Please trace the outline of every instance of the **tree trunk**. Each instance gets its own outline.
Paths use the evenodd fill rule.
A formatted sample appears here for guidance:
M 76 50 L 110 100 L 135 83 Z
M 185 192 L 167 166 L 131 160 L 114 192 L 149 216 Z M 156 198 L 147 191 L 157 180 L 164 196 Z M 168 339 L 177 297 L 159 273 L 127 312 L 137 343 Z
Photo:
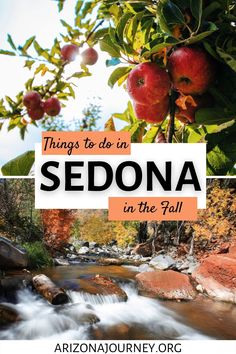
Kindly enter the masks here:
M 147 241 L 148 236 L 147 229 L 147 221 L 142 221 L 144 222 L 140 222 L 139 230 L 138 235 L 138 241 L 139 243 L 143 243 Z
M 64 289 L 59 288 L 46 276 L 42 274 L 36 276 L 32 279 L 33 285 L 37 292 L 52 304 L 55 305 L 60 305 L 65 304 L 69 302 L 69 298 L 67 294 L 65 293 Z

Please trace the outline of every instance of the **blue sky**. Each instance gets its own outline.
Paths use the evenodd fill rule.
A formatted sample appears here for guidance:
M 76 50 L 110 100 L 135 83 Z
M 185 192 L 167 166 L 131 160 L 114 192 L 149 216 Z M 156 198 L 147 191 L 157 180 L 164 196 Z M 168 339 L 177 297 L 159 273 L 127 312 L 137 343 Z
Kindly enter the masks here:
M 44 47 L 50 47 L 57 36 L 64 31 L 60 21 L 62 17 L 69 23 L 73 23 L 75 0 L 67 0 L 63 12 L 59 14 L 57 10 L 57 3 L 51 0 L 0 0 L 0 49 L 9 49 L 6 39 L 8 33 L 11 34 L 16 44 L 22 45 L 31 35 L 36 35 L 38 42 Z M 117 87 L 110 89 L 107 84 L 109 76 L 114 68 L 106 68 L 105 62 L 108 57 L 106 53 L 101 52 L 96 48 L 99 52 L 99 60 L 95 66 L 91 67 L 92 77 L 81 79 L 76 93 L 76 100 L 71 100 L 67 107 L 62 112 L 64 119 L 69 121 L 73 118 L 80 118 L 82 114 L 82 110 L 97 96 L 101 97 L 102 119 L 99 124 L 102 127 L 105 121 L 109 118 L 112 113 L 125 111 L 128 99 L 128 95 L 123 88 Z M 24 88 L 24 83 L 30 75 L 28 69 L 23 69 L 24 61 L 20 58 L 0 55 L 0 98 L 6 95 L 13 97 Z M 34 142 L 40 142 L 40 130 L 33 127 L 29 127 L 29 131 L 24 141 L 20 140 L 18 129 L 14 130 L 8 133 L 5 124 L 0 134 L 0 166 L 7 161 L 30 149 L 34 149 Z M 79 70 L 79 62 L 74 62 L 70 70 Z

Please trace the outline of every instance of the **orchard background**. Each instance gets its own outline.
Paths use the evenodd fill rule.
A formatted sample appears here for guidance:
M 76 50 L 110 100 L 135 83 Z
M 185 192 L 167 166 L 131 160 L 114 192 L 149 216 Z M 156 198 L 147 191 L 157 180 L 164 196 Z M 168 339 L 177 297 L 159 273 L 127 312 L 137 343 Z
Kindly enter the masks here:
M 37 39 L 37 33 L 20 44 L 16 43 L 11 33 L 7 35 L 8 48 L 0 49 L 0 55 L 23 58 L 25 70 L 29 70 L 31 75 L 20 92 L 16 92 L 15 97 L 4 96 L 0 101 L 0 121 L 2 125 L 8 124 L 8 130 L 19 129 L 21 138 L 25 138 L 29 126 L 34 125 L 47 130 L 88 130 L 99 129 L 96 122 L 100 115 L 99 105 L 90 104 L 84 111 L 83 117 L 68 124 L 60 116 L 51 118 L 46 115 L 41 121 L 30 120 L 23 99 L 25 94 L 30 91 L 36 91 L 46 100 L 56 96 L 63 108 L 72 100 L 80 102 L 75 93 L 82 80 L 91 75 L 90 65 L 86 65 L 82 62 L 76 66 L 69 61 L 63 60 L 61 50 L 65 44 L 72 44 L 79 47 L 80 54 L 88 47 L 98 47 L 107 54 L 106 66 L 109 70 L 114 69 L 108 81 L 110 88 L 120 86 L 119 90 L 127 89 L 127 79 L 131 71 L 142 63 L 153 62 L 164 70 L 168 70 L 169 61 L 172 54 L 180 48 L 197 48 L 207 54 L 212 62 L 216 75 L 207 88 L 208 99 L 203 108 L 195 103 L 199 100 L 191 94 L 183 94 L 172 85 L 169 92 L 169 114 L 160 122 L 149 123 L 137 118 L 131 101 L 127 102 L 127 108 L 124 112 L 114 113 L 104 126 L 106 130 L 120 129 L 119 119 L 123 122 L 122 129 L 130 132 L 134 143 L 159 143 L 168 141 L 174 143 L 196 143 L 207 142 L 207 161 L 208 175 L 234 175 L 236 160 L 236 31 L 236 5 L 234 0 L 221 0 L 211 1 L 203 0 L 117 1 L 111 0 L 75 1 L 75 7 L 69 22 L 65 21 L 63 14 L 69 0 L 50 0 L 57 5 L 64 31 L 53 40 L 52 48 L 44 48 Z M 2 174 L 7 175 L 28 175 L 34 162 L 34 151 L 29 151 L 2 166 Z M 182 122 L 177 119 L 180 110 L 194 110 L 193 119 Z M 104 90 L 98 81 L 93 81 L 98 91 Z M 114 92 L 113 103 L 118 99 Z M 186 66 L 191 66 L 195 63 L 187 62 Z M 193 61 L 199 60 L 197 54 Z

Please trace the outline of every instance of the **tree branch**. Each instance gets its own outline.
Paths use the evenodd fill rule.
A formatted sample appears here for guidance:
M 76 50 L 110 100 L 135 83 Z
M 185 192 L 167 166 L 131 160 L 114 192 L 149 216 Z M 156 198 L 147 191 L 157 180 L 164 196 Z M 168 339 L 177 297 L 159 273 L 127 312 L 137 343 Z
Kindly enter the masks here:
M 167 143 L 172 143 L 173 138 L 175 129 L 175 118 L 176 106 L 175 102 L 178 96 L 178 93 L 173 89 L 172 88 L 170 99 L 170 121 L 168 129 L 167 138 Z
M 91 37 L 97 29 L 101 26 L 103 25 L 101 24 L 103 24 L 105 20 L 101 20 L 94 28 L 89 34 L 86 39 L 85 42 L 88 42 Z

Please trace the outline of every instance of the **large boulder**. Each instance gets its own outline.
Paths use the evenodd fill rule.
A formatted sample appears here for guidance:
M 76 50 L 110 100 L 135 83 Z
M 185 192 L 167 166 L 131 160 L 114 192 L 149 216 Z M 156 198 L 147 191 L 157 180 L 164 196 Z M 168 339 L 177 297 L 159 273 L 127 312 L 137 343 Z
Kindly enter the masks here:
M 235 258 L 236 258 L 236 244 L 233 244 L 229 249 L 228 257 L 229 256 Z
M 11 275 L 6 275 L 0 278 L 0 302 L 3 301 L 15 302 L 17 297 L 17 292 L 25 288 L 31 284 L 32 276 L 30 273 L 21 271 L 11 271 Z
M 164 270 L 169 268 L 175 264 L 175 262 L 172 257 L 171 257 L 167 255 L 159 255 L 153 258 L 152 259 L 149 264 L 155 268 L 162 270 Z
M 192 276 L 196 281 L 202 287 L 203 291 L 207 293 L 210 297 L 216 300 L 234 303 L 236 303 L 236 257 L 234 257 L 234 252 L 228 254 L 222 255 L 213 255 L 205 259 L 197 269 L 193 272 Z
M 196 292 L 190 281 L 189 277 L 187 275 L 170 270 L 168 271 L 163 271 L 159 270 L 161 271 L 147 272 L 138 274 L 136 277 L 138 284 L 139 289 L 149 295 L 157 297 L 162 299 L 175 300 L 193 300 L 196 296 Z
M 147 242 L 148 243 L 143 243 L 136 245 L 133 249 L 131 253 L 133 254 L 140 255 L 144 257 L 148 257 L 152 255 L 153 250 L 152 249 L 152 244 Z
M 0 306 L 0 327 L 2 326 L 6 326 L 12 324 L 21 320 L 21 316 L 20 315 L 15 308 L 15 306 L 7 303 L 1 303 Z
M 22 268 L 26 268 L 28 264 L 28 261 L 27 252 L 18 246 L 13 245 L 13 243 L 7 239 L 3 237 L 0 237 L 0 261 L 1 269 L 7 269 L 12 268 L 10 269 Z
M 116 295 L 119 302 L 120 301 L 127 301 L 127 295 L 124 290 L 123 290 L 114 282 L 109 278 L 104 276 L 98 275 L 97 276 L 86 279 L 80 279 L 79 286 L 80 284 L 80 291 L 88 293 L 94 295 Z

